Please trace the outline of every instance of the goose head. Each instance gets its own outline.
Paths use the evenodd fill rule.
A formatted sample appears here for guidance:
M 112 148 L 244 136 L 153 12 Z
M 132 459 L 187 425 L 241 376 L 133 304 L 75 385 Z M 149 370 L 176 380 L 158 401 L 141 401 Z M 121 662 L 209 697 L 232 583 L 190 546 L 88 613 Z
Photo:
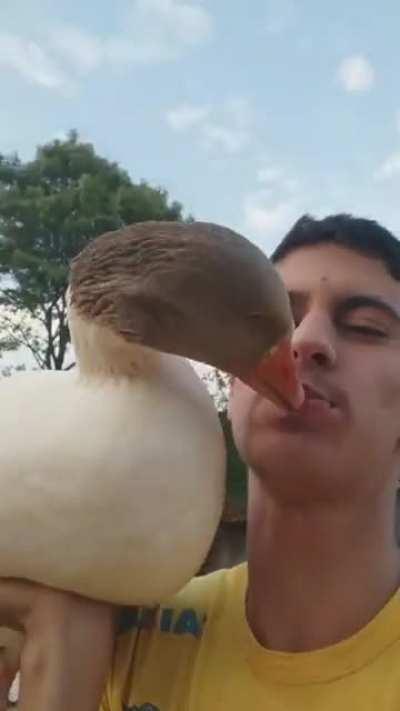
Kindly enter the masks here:
M 292 319 L 287 293 L 275 269 L 260 249 L 245 238 L 229 229 L 209 223 L 144 222 L 105 234 L 91 242 L 72 263 L 70 282 L 70 309 L 82 322 L 96 324 L 125 346 L 134 345 L 207 363 L 238 377 L 265 396 L 287 407 L 300 407 L 303 397 L 302 390 L 297 379 L 290 343 Z

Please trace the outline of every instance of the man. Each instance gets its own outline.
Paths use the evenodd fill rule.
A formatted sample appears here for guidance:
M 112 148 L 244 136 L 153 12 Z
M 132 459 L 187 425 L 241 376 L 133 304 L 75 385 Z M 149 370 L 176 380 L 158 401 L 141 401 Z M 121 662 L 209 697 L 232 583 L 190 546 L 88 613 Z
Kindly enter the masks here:
M 272 256 L 291 296 L 295 327 L 293 348 L 307 400 L 297 413 L 284 412 L 235 380 L 230 399 L 230 415 L 236 443 L 249 469 L 248 564 L 192 581 L 183 591 L 158 609 L 126 611 L 119 629 L 103 706 L 104 711 L 208 711 L 253 709 L 266 711 L 355 709 L 391 711 L 400 708 L 400 559 L 395 537 L 395 501 L 400 469 L 400 245 L 392 235 L 374 222 L 340 215 L 317 221 L 305 216 L 299 220 Z M 11 591 L 0 587 L 0 611 L 5 610 L 14 624 L 28 631 L 22 666 L 26 681 L 26 709 L 40 710 L 27 696 L 42 700 L 41 711 L 72 709 L 65 699 L 68 679 L 76 678 L 74 709 L 94 710 L 111 655 L 112 617 L 109 608 L 39 588 L 17 586 Z M 59 649 L 52 664 L 44 642 L 48 636 Z M 97 635 L 91 647 L 85 625 Z M 90 691 L 84 676 L 93 678 Z

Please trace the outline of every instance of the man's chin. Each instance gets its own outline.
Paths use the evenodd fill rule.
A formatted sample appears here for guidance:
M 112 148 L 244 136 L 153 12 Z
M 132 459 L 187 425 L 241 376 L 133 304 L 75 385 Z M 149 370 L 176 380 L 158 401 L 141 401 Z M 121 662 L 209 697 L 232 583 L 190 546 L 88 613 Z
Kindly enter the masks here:
M 282 442 L 270 442 L 267 447 L 259 447 L 247 452 L 247 459 L 249 463 L 250 479 L 258 482 L 257 491 L 257 496 L 264 496 L 282 506 L 295 506 L 302 507 L 315 504 L 315 502 L 331 501 L 347 488 L 346 481 L 338 482 L 336 466 L 332 476 L 333 451 L 325 446 L 311 446 L 305 451 L 304 445 L 293 438 L 282 447 Z
M 295 474 L 302 468 L 306 470 L 312 468 L 313 470 L 318 467 L 323 471 L 332 464 L 332 457 L 337 455 L 337 444 L 334 439 L 324 436 L 317 432 L 292 429 L 287 431 L 269 429 L 268 431 L 260 431 L 249 439 L 244 449 L 245 458 L 251 469 L 271 472 L 277 467 L 282 467 L 287 469 L 289 473 L 293 470 Z

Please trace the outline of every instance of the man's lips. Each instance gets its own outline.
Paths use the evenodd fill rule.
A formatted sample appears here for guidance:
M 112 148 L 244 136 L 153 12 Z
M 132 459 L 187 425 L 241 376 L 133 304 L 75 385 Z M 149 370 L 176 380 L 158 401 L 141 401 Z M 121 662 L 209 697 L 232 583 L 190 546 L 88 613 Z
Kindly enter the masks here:
M 302 379 L 300 374 L 300 380 L 304 394 L 304 400 L 300 408 L 291 411 L 278 408 L 265 410 L 266 420 L 273 426 L 282 427 L 284 431 L 306 432 L 337 431 L 337 427 L 342 427 L 348 420 L 349 415 L 345 393 L 335 386 L 325 384 L 316 386 Z
M 261 395 L 271 401 L 281 409 L 294 412 L 303 413 L 311 407 L 315 410 L 319 402 L 332 409 L 347 410 L 347 397 L 341 389 L 330 383 L 325 383 L 321 386 L 310 382 L 311 378 L 302 372 L 294 356 L 290 338 L 286 337 L 270 352 L 265 355 L 255 368 L 245 371 L 233 368 L 229 371 L 234 373 L 244 382 L 255 390 Z
M 277 345 L 260 360 L 256 367 L 246 372 L 242 371 L 239 375 L 240 379 L 260 394 L 284 409 L 291 410 L 300 409 L 304 400 L 304 393 L 297 373 L 297 369 L 290 338 L 286 336 Z
M 310 379 L 300 376 L 300 380 L 302 384 L 305 396 L 305 403 L 316 404 L 316 401 L 321 401 L 328 404 L 332 410 L 340 411 L 344 414 L 349 413 L 349 399 L 346 392 L 340 387 L 328 382 L 322 384 L 318 383 L 318 385 L 310 382 Z
M 328 403 L 330 407 L 335 407 L 336 405 L 330 395 L 325 393 L 311 385 L 304 382 L 302 383 L 305 396 L 305 401 L 316 400 L 320 400 Z

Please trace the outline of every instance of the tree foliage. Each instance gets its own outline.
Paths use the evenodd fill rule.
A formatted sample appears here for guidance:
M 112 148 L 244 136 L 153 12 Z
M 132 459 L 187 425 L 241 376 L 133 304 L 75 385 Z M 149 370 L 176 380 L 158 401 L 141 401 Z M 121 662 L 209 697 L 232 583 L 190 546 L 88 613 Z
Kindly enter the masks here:
M 94 237 L 127 224 L 149 220 L 182 220 L 182 208 L 178 202 L 170 202 L 166 190 L 153 188 L 144 182 L 134 184 L 128 174 L 116 164 L 96 154 L 92 144 L 81 142 L 73 130 L 65 141 L 57 140 L 39 147 L 33 161 L 24 163 L 16 156 L 0 156 L 0 280 L 3 275 L 0 297 L 0 351 L 13 350 L 21 346 L 28 348 L 39 368 L 62 369 L 66 367 L 66 357 L 70 338 L 66 316 L 66 292 L 69 263 Z
M 226 411 L 228 404 L 231 376 L 214 367 L 207 367 L 205 371 L 202 373 L 201 378 L 206 385 L 214 401 L 216 407 L 219 412 Z
M 223 515 L 223 520 L 228 522 L 238 522 L 246 520 L 247 506 L 247 469 L 239 454 L 235 445 L 230 422 L 227 411 L 225 410 L 219 413 L 219 416 L 225 439 L 227 454 L 227 466 L 226 497 Z
M 223 522 L 241 522 L 246 520 L 247 500 L 247 469 L 238 452 L 234 441 L 228 413 L 228 405 L 231 377 L 225 373 L 215 368 L 210 368 L 205 371 L 202 377 L 210 393 L 219 412 L 219 417 L 224 435 L 227 453 L 227 476 L 226 497 L 223 515 Z

